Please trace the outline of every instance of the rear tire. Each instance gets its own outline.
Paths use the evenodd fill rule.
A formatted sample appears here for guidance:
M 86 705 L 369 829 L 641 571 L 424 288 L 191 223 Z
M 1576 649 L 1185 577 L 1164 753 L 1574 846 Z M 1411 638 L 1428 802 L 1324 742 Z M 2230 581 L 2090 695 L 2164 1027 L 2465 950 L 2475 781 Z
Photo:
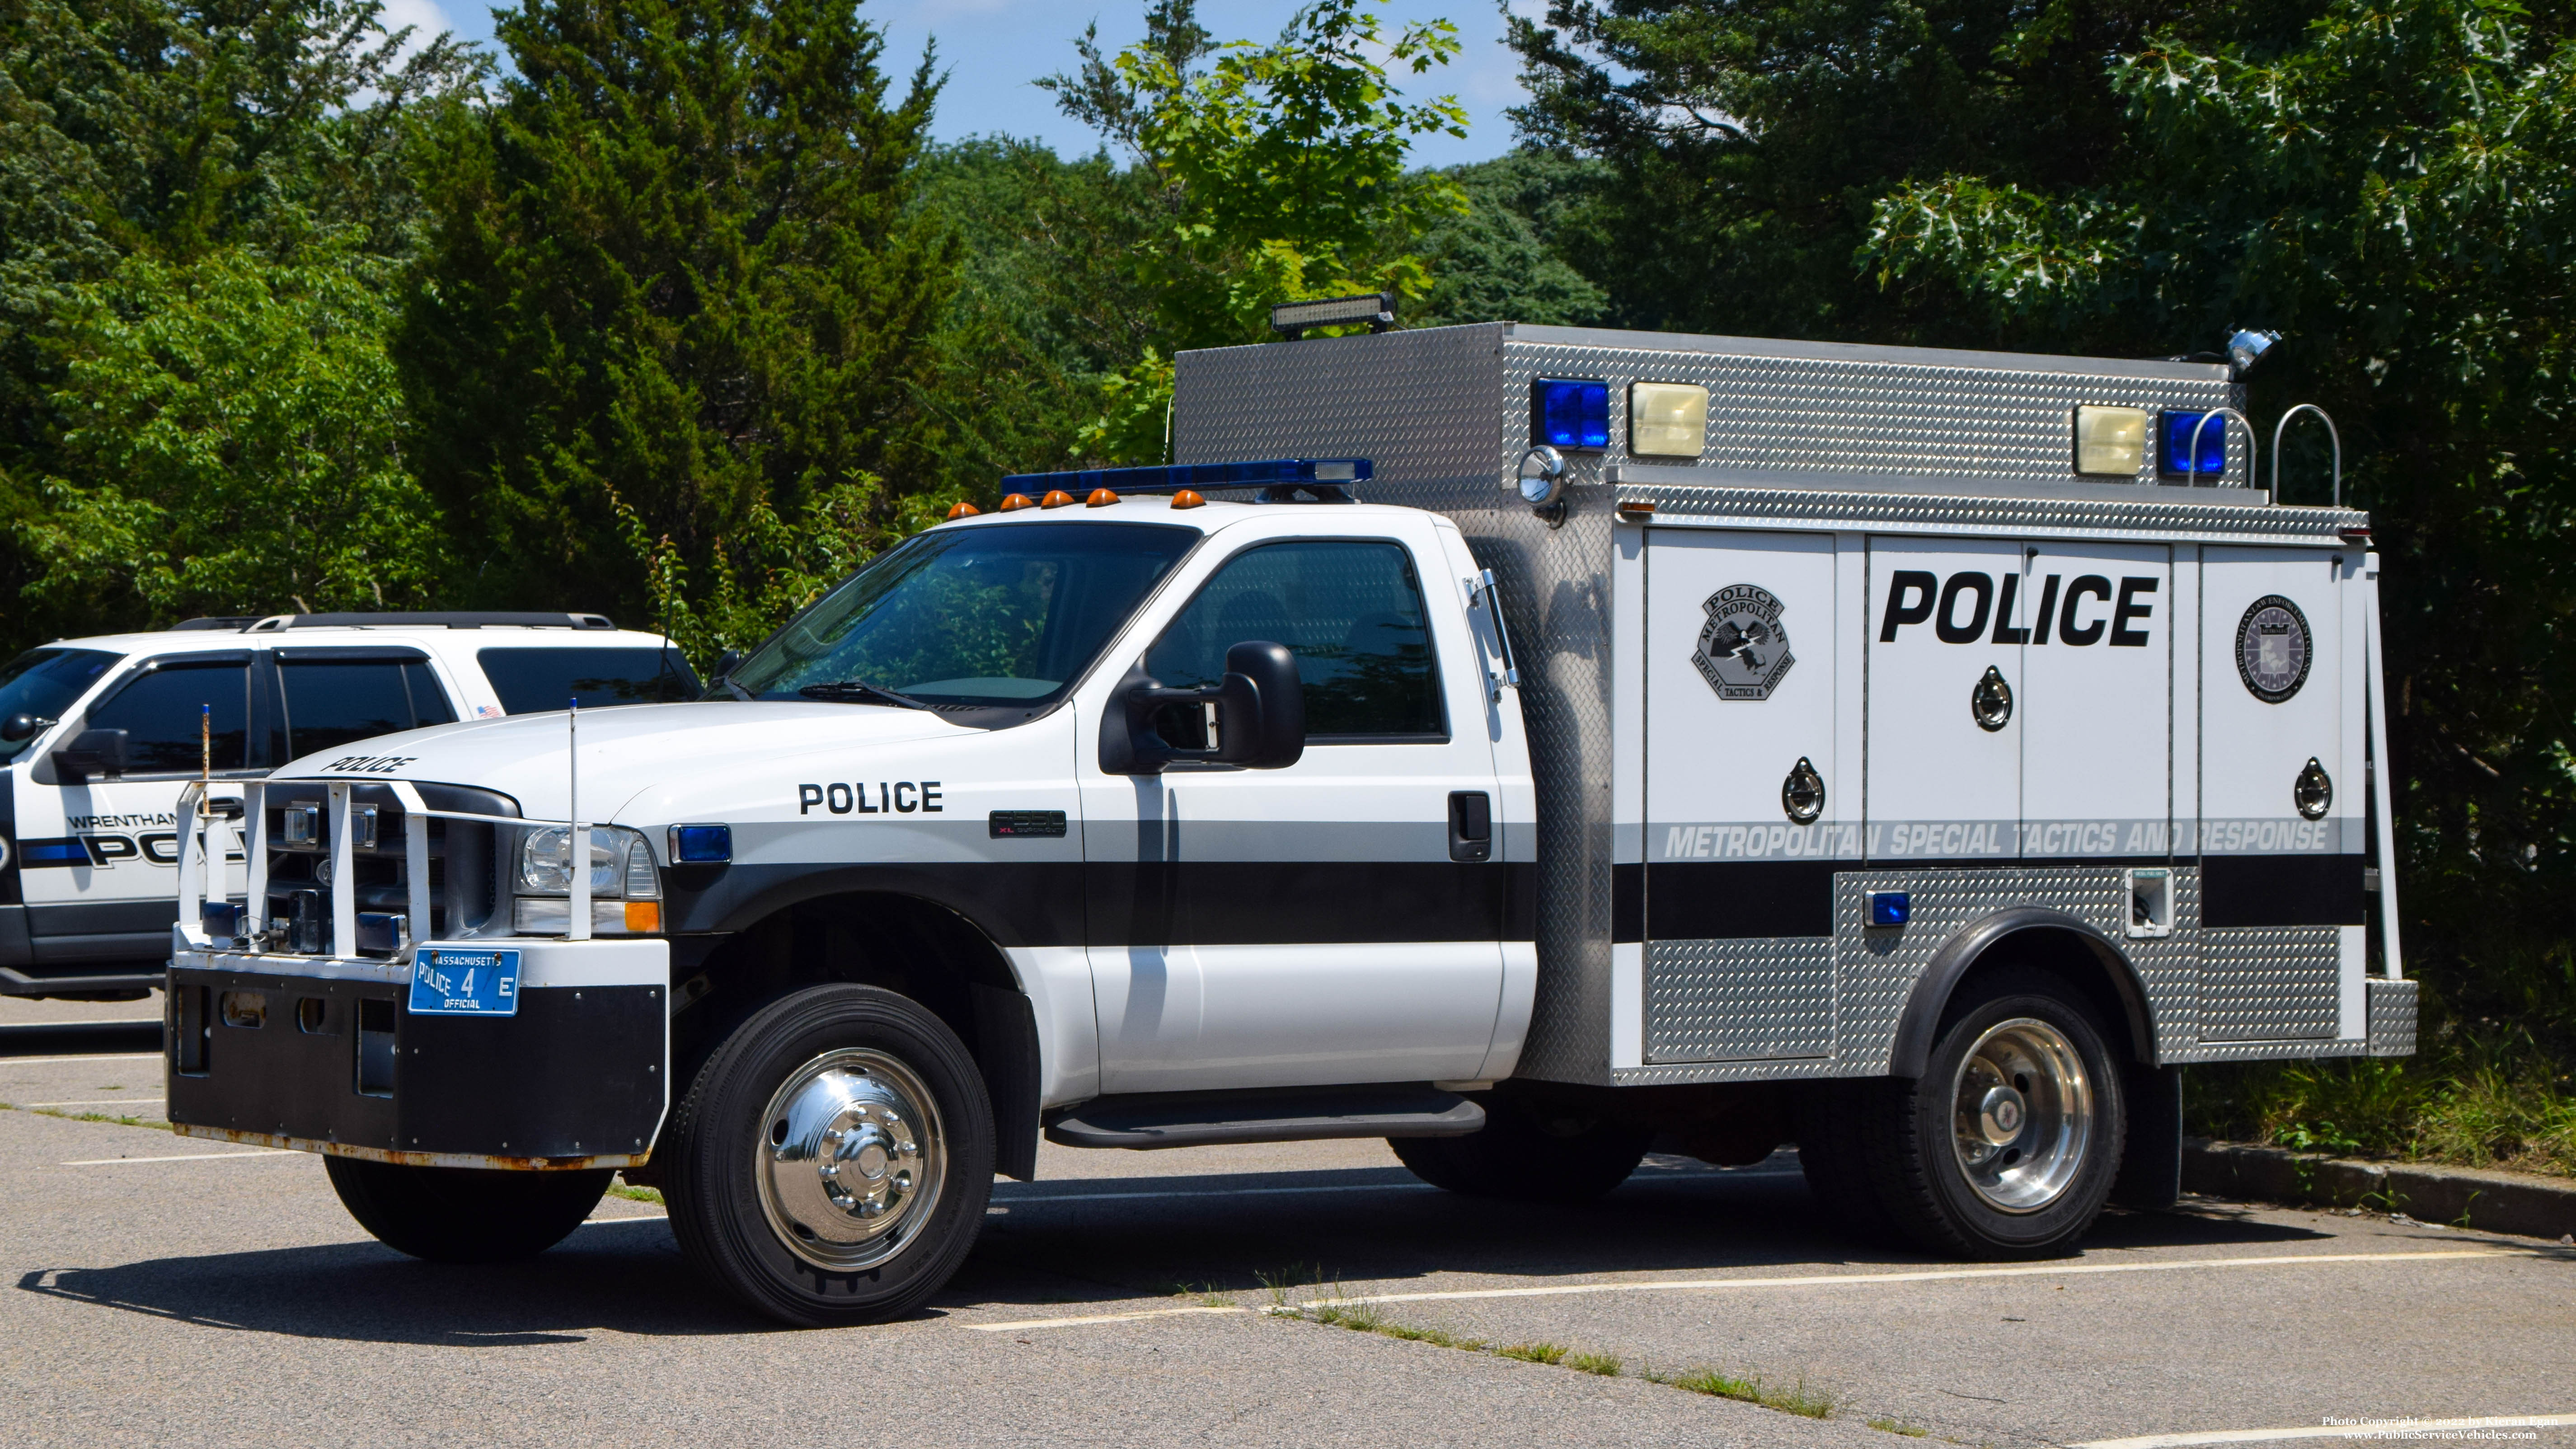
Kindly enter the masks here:
M 1861 1111 L 1851 1114 L 1869 1197 L 1906 1239 L 1938 1255 L 1992 1260 L 2052 1257 L 2069 1251 L 2106 1205 L 2123 1155 L 2127 1118 L 2122 1069 L 2092 1008 L 2060 978 L 2041 971 L 2016 967 L 1983 976 L 1947 1006 L 1922 1078 L 1859 1083 Z
M 342 1203 L 363 1228 L 388 1246 L 413 1257 L 440 1263 L 495 1263 L 531 1258 L 560 1242 L 588 1217 L 608 1188 L 615 1169 L 539 1172 L 410 1166 L 339 1156 L 325 1157 L 326 1172 Z
M 730 1034 L 704 1064 L 673 1117 L 663 1192 L 683 1255 L 706 1278 L 757 1312 L 797 1327 L 878 1323 L 914 1311 L 950 1279 L 980 1234 L 994 1171 L 994 1128 L 983 1081 L 967 1049 L 941 1020 L 907 998 L 871 986 L 829 985 L 796 992 L 759 1011 Z
M 1652 1140 L 1653 1130 L 1576 1111 L 1489 1095 L 1482 1099 L 1488 1122 L 1481 1131 L 1463 1136 L 1388 1139 L 1397 1157 L 1414 1175 L 1435 1186 L 1464 1195 L 1533 1202 L 1574 1203 L 1592 1200 L 1619 1186 L 1636 1169 Z

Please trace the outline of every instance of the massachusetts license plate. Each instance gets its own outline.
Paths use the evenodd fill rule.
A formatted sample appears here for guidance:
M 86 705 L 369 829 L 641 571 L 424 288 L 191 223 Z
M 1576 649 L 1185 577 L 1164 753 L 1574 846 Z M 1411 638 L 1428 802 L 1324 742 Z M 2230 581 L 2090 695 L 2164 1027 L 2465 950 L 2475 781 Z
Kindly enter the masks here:
M 419 952 L 413 969 L 409 1009 L 415 1014 L 447 1014 L 514 1015 L 518 1002 L 520 953 L 515 950 L 432 948 Z

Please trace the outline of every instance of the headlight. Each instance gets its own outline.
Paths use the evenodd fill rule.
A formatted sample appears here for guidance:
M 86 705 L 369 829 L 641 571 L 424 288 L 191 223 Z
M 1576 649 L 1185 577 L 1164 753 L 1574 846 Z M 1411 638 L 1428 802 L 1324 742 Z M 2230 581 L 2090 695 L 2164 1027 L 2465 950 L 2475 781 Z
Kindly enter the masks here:
M 605 935 L 658 933 L 662 927 L 657 868 L 644 837 L 634 830 L 610 825 L 590 826 L 589 866 L 593 934 Z M 517 874 L 517 898 L 513 903 L 513 930 L 522 935 L 561 935 L 569 927 L 570 831 L 567 827 L 546 827 L 529 831 L 522 839 Z
M 634 830 L 610 825 L 590 826 L 590 892 L 594 898 L 659 899 L 658 875 L 644 837 Z M 525 835 L 520 854 L 518 889 L 523 894 L 566 896 L 570 894 L 571 829 L 564 827 L 543 827 Z

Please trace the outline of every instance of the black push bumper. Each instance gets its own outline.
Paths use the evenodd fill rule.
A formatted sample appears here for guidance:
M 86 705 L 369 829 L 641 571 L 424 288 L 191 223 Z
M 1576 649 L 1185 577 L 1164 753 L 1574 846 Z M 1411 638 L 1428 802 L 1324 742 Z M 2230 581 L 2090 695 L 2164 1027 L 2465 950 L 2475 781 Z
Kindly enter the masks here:
M 531 1169 L 634 1166 L 647 1160 L 668 1105 L 668 990 L 665 981 L 546 981 L 534 952 L 515 1016 L 415 1014 L 408 1009 L 404 968 L 367 961 L 364 974 L 306 975 L 307 960 L 181 951 L 171 971 L 165 1059 L 169 1119 L 181 1134 L 425 1165 Z M 555 972 L 556 976 L 642 975 L 642 971 Z

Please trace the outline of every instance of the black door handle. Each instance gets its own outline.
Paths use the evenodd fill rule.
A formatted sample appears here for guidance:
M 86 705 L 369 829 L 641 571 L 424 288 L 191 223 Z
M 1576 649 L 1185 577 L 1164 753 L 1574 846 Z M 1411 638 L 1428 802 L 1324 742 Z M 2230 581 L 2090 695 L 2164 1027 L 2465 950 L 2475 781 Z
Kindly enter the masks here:
M 1449 795 L 1449 851 L 1451 860 L 1461 862 L 1484 862 L 1491 858 L 1492 838 L 1490 799 L 1485 792 L 1457 791 Z

